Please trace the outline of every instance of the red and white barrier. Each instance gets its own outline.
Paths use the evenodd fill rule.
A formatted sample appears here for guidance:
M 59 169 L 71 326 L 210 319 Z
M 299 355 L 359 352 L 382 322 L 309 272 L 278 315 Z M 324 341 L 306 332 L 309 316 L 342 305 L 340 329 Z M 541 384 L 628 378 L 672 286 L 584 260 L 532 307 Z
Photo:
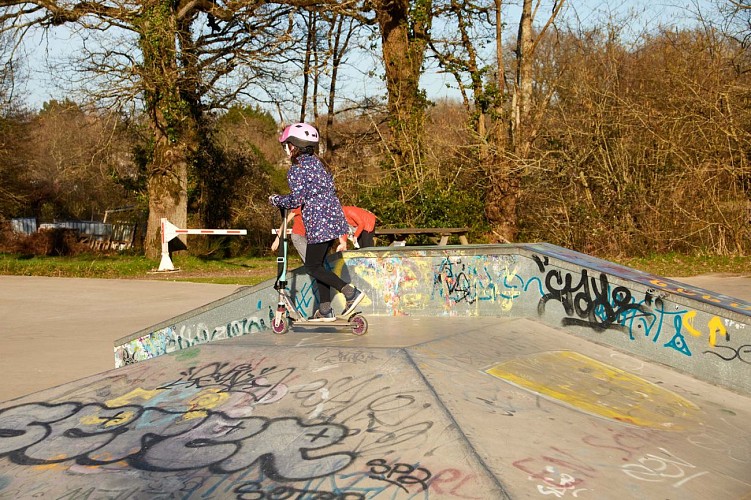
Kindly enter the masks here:
M 169 255 L 169 241 L 182 234 L 189 235 L 246 235 L 248 230 L 240 229 L 182 229 L 177 227 L 171 223 L 165 218 L 161 218 L 161 227 L 162 249 L 161 261 L 159 266 L 158 271 L 174 271 L 175 269 Z

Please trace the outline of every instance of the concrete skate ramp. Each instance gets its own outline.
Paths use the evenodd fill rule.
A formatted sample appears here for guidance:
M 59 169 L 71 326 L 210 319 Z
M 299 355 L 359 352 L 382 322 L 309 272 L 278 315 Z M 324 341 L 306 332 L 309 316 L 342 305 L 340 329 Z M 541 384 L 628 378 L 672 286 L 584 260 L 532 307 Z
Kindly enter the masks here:
M 350 279 L 369 296 L 361 306 L 367 316 L 532 318 L 571 334 L 665 365 L 703 380 L 747 395 L 751 395 L 751 328 L 751 303 L 652 275 L 549 244 L 518 244 L 435 247 L 374 248 L 367 251 L 347 252 L 332 261 L 334 270 Z M 121 339 L 115 344 L 115 366 L 119 367 L 208 342 L 267 332 L 278 300 L 271 281 L 255 287 L 241 290 L 231 296 Z M 316 303 L 316 291 L 306 275 L 293 272 L 289 287 L 301 312 L 310 316 Z
M 750 304 L 547 245 L 374 249 L 348 253 L 331 264 L 369 294 L 363 308 L 370 321 L 369 333 L 360 337 L 326 328 L 275 335 L 266 327 L 277 300 L 270 283 L 249 288 L 116 342 L 118 369 L 0 404 L 0 498 L 159 498 L 314 499 L 505 498 L 745 498 L 751 495 L 751 416 L 748 323 Z M 315 304 L 315 291 L 305 277 L 297 275 L 289 283 L 300 309 L 309 312 Z
M 238 498 L 362 499 L 455 498 L 480 499 L 555 497 L 611 499 L 636 498 L 742 498 L 751 492 L 751 399 L 526 318 L 373 316 L 369 334 L 361 337 L 339 332 L 291 332 L 281 337 L 264 332 L 188 348 L 0 405 L 0 498 Z

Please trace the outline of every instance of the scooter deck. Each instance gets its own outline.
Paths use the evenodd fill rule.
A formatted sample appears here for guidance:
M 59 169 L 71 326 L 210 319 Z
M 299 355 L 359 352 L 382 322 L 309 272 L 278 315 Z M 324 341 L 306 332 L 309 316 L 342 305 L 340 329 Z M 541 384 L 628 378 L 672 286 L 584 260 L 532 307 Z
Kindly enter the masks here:
M 362 315 L 360 310 L 344 316 L 340 315 L 335 317 L 334 321 L 312 321 L 305 319 L 293 319 L 292 317 L 282 318 L 280 320 L 272 319 L 272 330 L 277 334 L 283 334 L 290 330 L 317 329 L 321 331 L 332 331 L 348 329 L 355 335 L 364 335 L 368 329 L 368 320 Z
M 292 322 L 291 326 L 292 328 L 301 327 L 313 328 L 320 327 L 348 327 L 352 326 L 352 322 L 345 318 L 338 318 L 333 321 L 318 321 L 300 320 Z
M 293 320 L 290 326 L 291 328 L 300 327 L 306 328 L 341 327 L 353 327 L 353 318 L 361 314 L 361 312 L 354 312 L 345 316 L 343 315 L 337 315 L 333 321 L 312 321 L 307 319 Z
M 333 321 L 313 321 L 305 319 L 306 320 L 296 320 L 291 323 L 291 327 L 317 327 L 340 326 L 352 326 L 351 318 L 355 315 L 350 315 L 348 316 L 336 316 Z

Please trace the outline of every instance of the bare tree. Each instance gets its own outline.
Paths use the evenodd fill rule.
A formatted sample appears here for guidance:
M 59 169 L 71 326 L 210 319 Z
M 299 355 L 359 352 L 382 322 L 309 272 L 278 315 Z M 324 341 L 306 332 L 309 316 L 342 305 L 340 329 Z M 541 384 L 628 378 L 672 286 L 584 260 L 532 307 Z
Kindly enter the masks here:
M 521 7 L 513 64 L 511 68 L 505 68 L 504 45 L 502 41 L 504 4 L 501 0 L 480 4 L 458 0 L 449 0 L 435 12 L 447 21 L 455 34 L 442 39 L 433 37 L 432 48 L 442 68 L 455 76 L 466 107 L 472 114 L 472 125 L 478 141 L 479 162 L 484 165 L 487 178 L 486 201 L 486 215 L 497 238 L 503 241 L 513 241 L 517 233 L 517 202 L 520 195 L 522 177 L 526 169 L 531 146 L 537 135 L 548 101 L 553 95 L 554 87 L 548 86 L 546 91 L 535 93 L 535 64 L 537 47 L 560 14 L 565 0 L 557 0 L 548 5 L 550 9 L 541 26 L 534 26 L 535 17 L 545 4 L 541 1 L 523 0 Z M 507 85 L 506 70 L 514 74 L 513 85 Z M 482 52 L 482 46 L 495 47 L 495 53 Z M 471 96 L 465 92 L 465 88 L 471 90 Z
M 435 15 L 444 27 L 444 33 L 433 33 L 430 43 L 433 55 L 437 60 L 441 71 L 451 74 L 454 78 L 466 109 L 473 117 L 470 125 L 478 135 L 478 139 L 483 143 L 487 140 L 489 113 L 495 109 L 496 103 L 502 101 L 497 82 L 492 76 L 502 66 L 493 66 L 497 61 L 491 57 L 492 53 L 482 50 L 485 46 L 494 44 L 495 40 L 500 41 L 502 31 L 501 0 L 495 0 L 499 3 L 479 3 L 463 0 L 451 0 L 443 4 L 436 4 Z
M 19 103 L 19 99 L 22 95 L 19 84 L 25 81 L 26 75 L 23 60 L 13 55 L 13 40 L 9 36 L 0 34 L 0 59 L 5 62 L 0 68 L 0 218 L 21 215 L 28 200 L 26 194 L 22 188 L 27 184 L 26 169 L 24 164 L 23 145 L 27 144 L 28 122 L 28 115 Z
M 515 77 L 508 118 L 510 139 L 507 150 L 494 161 L 489 164 L 488 174 L 489 179 L 486 200 L 486 214 L 497 237 L 502 241 L 515 241 L 518 231 L 518 220 L 517 205 L 521 190 L 521 180 L 527 168 L 530 149 L 537 135 L 540 121 L 544 116 L 548 101 L 552 95 L 553 89 L 542 92 L 536 103 L 533 99 L 535 82 L 534 67 L 537 47 L 560 13 L 566 0 L 555 0 L 541 27 L 535 28 L 534 23 L 535 17 L 541 4 L 539 0 L 533 6 L 533 0 L 523 0 L 515 52 Z
M 427 101 L 424 92 L 420 90 L 419 82 L 432 24 L 432 0 L 381 0 L 373 4 L 380 32 L 386 83 L 391 136 L 389 144 L 393 167 L 390 172 L 398 186 L 401 203 L 408 202 L 414 192 L 410 187 L 417 185 L 415 181 L 421 179 L 423 123 Z
M 288 8 L 252 3 L 222 5 L 214 2 L 194 1 L 135 0 L 91 2 L 73 2 L 38 0 L 3 0 L 0 4 L 0 20 L 3 32 L 22 38 L 32 29 L 48 29 L 65 24 L 83 35 L 103 42 L 92 48 L 88 39 L 79 69 L 87 71 L 99 101 L 122 104 L 123 100 L 139 100 L 150 120 L 152 137 L 148 166 L 149 217 L 145 248 L 148 257 L 157 257 L 160 247 L 158 232 L 160 218 L 166 217 L 179 226 L 186 225 L 188 172 L 195 156 L 201 135 L 201 115 L 204 110 L 225 105 L 243 94 L 255 83 L 278 76 L 270 62 L 283 57 L 283 47 L 289 42 Z
M 329 67 L 330 75 L 327 98 L 326 126 L 324 130 L 324 139 L 326 151 L 333 151 L 333 145 L 332 136 L 330 132 L 332 130 L 336 113 L 337 89 L 338 79 L 352 40 L 363 27 L 359 20 L 341 15 L 334 15 L 328 19 L 327 39 L 328 53 L 330 57 L 330 63 Z
M 132 138 L 118 115 L 111 113 L 87 112 L 79 106 L 69 101 L 59 102 L 53 101 L 45 104 L 42 110 L 30 119 L 28 141 L 24 149 L 26 178 L 28 185 L 25 191 L 29 197 L 29 205 L 34 206 L 34 212 L 49 221 L 55 218 L 70 218 L 90 220 L 95 216 L 101 217 L 105 210 L 135 203 L 136 193 L 126 190 L 118 180 L 134 179 L 137 175 L 136 168 L 131 158 Z

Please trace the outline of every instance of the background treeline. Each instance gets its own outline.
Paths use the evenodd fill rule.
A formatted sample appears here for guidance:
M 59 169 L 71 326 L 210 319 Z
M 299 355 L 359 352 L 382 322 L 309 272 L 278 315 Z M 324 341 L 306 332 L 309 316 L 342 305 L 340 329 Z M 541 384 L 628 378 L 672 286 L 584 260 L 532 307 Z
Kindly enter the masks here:
M 418 42 L 421 1 L 411 3 L 411 31 L 401 56 L 417 48 L 427 54 L 417 70 L 432 61 L 460 82 L 460 98 L 430 102 L 419 89 L 392 88 L 399 83 L 409 83 L 415 72 L 389 76 L 397 56 L 383 50 L 386 99 L 336 98 L 336 69 L 348 49 L 336 35 L 372 42 L 377 22 L 352 15 L 326 19 L 326 31 L 311 11 L 297 10 L 295 84 L 281 91 L 267 84 L 268 99 L 251 101 L 237 91 L 220 103 L 205 104 L 211 93 L 202 93 L 184 113 L 196 120 L 189 132 L 164 121 L 165 158 L 177 155 L 171 148 L 188 135 L 186 181 L 187 226 L 249 228 L 248 238 L 197 238 L 189 241 L 192 251 L 214 254 L 265 253 L 277 216 L 267 203 L 269 193 L 286 191 L 284 156 L 275 139 L 282 124 L 272 103 L 299 102 L 299 119 L 313 122 L 323 131 L 323 157 L 334 174 L 342 201 L 373 210 L 382 226 L 470 226 L 472 242 L 545 241 L 595 255 L 639 255 L 668 251 L 747 255 L 751 248 L 750 211 L 751 94 L 748 11 L 736 2 L 731 10 L 718 9 L 715 23 L 700 17 L 682 27 L 648 29 L 636 36 L 625 32 L 638 18 L 603 21 L 585 26 L 556 11 L 534 23 L 520 12 L 518 37 L 502 41 L 491 16 L 498 4 L 430 3 L 435 19 L 450 15 Z M 147 105 L 126 111 L 103 100 L 50 102 L 38 111 L 29 111 L 13 93 L 7 78 L 0 130 L 0 218 L 34 216 L 43 221 L 69 218 L 101 220 L 104 210 L 134 205 L 133 217 L 143 221 L 158 209 L 153 189 L 164 169 L 156 160 L 161 115 Z M 496 47 L 481 60 L 480 42 Z M 412 96 L 408 107 L 397 97 Z
M 2 120 L 0 131 L 0 221 L 16 217 L 36 217 L 40 223 L 71 220 L 101 221 L 107 210 L 125 209 L 108 215 L 108 222 L 125 222 L 144 226 L 148 209 L 146 163 L 145 157 L 149 139 L 147 124 L 137 118 L 130 119 L 104 111 L 86 110 L 71 101 L 45 103 L 38 112 L 8 110 Z M 268 194 L 273 191 L 279 192 L 286 187 L 285 171 L 280 162 L 282 153 L 277 141 L 278 125 L 268 113 L 249 107 L 234 107 L 212 120 L 213 135 L 204 143 L 202 169 L 192 172 L 189 191 L 190 227 L 229 227 L 250 229 L 246 238 L 190 237 L 190 250 L 202 254 L 220 252 L 220 256 L 242 253 L 263 253 L 268 246 L 273 214 L 268 205 Z

